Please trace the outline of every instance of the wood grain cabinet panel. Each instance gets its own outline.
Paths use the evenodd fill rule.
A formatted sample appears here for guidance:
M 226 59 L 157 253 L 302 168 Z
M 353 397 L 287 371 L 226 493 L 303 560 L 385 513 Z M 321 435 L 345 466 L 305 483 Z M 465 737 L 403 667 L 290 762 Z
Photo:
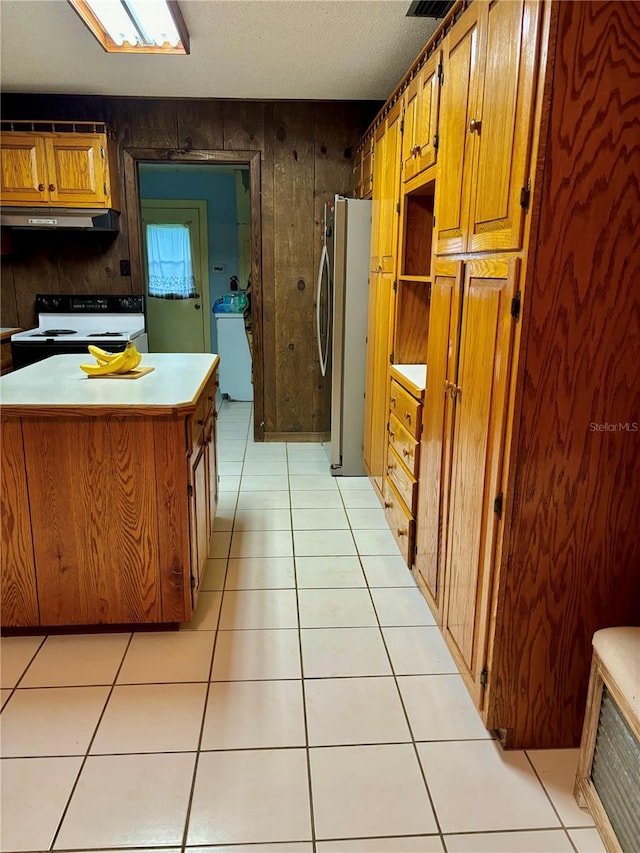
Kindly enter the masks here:
M 161 621 L 160 596 L 153 429 L 150 419 L 61 417 L 52 419 L 23 418 L 26 468 L 29 485 L 29 499 L 40 605 L 40 617 L 42 625 L 64 625 Z
M 441 59 L 441 52 L 435 52 L 425 63 L 410 83 L 405 93 L 405 106 L 402 143 L 403 181 L 408 181 L 436 163 L 438 144 L 438 129 Z
M 2 476 L 0 482 L 1 534 L 0 538 L 2 625 L 21 627 L 39 624 L 39 613 L 34 556 L 30 522 L 28 486 L 24 464 L 24 450 L 21 423 L 13 419 L 3 419 L 1 424 L 2 438 L 0 446 Z
M 450 392 L 456 377 L 458 360 L 464 267 L 462 262 L 436 259 L 431 298 L 431 311 L 427 347 L 427 363 L 428 367 L 420 448 L 418 511 L 416 521 L 416 553 L 415 566 L 427 588 L 432 609 L 441 622 L 442 597 L 446 553 L 450 482 L 454 399 Z
M 387 443 L 388 373 L 392 349 L 395 305 L 395 266 L 397 242 L 401 139 L 400 129 L 401 105 L 399 101 L 381 123 L 375 134 L 374 149 L 374 171 L 372 205 L 371 255 L 370 266 L 365 397 L 365 433 L 363 445 L 363 459 L 366 472 L 370 475 L 380 494 L 382 495 Z
M 394 304 L 393 279 L 389 273 L 370 273 L 369 300 L 369 317 L 367 355 L 367 368 L 365 392 L 365 417 L 364 460 L 365 468 L 381 494 L 384 475 L 387 437 L 388 389 L 388 374 L 392 341 L 392 323 Z
M 474 157 L 467 242 L 469 252 L 510 250 L 522 247 L 523 227 L 529 178 L 531 142 L 542 5 L 536 0 L 495 0 L 481 6 L 482 20 L 480 54 L 482 60 L 474 118 L 476 124 Z
M 474 135 L 469 133 L 469 123 L 476 113 L 478 78 L 478 66 L 479 14 L 483 3 L 473 3 L 448 34 L 443 45 L 443 80 L 440 105 L 438 178 L 435 199 L 436 230 L 434 236 L 436 254 L 460 253 L 465 250 L 468 213 L 468 201 L 471 188 L 471 169 Z
M 1 174 L 1 195 L 3 204 L 10 204 L 31 202 L 35 204 L 48 201 L 49 196 L 44 138 L 33 134 L 9 133 L 2 135 L 0 150 Z
M 494 502 L 500 491 L 509 381 L 513 351 L 515 320 L 510 310 L 518 279 L 519 259 L 468 261 L 466 265 L 460 338 L 459 364 L 455 382 L 449 390 L 454 402 L 451 488 L 447 527 L 446 597 L 443 626 L 478 702 L 482 691 L 481 674 L 486 664 L 489 607 L 498 520 L 493 511 Z

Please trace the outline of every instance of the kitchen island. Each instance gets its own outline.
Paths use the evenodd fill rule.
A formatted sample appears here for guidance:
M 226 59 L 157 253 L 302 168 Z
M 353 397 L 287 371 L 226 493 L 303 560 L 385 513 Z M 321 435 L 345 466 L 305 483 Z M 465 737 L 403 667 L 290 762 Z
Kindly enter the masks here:
M 196 603 L 200 577 L 205 566 L 217 501 L 217 471 L 215 437 L 218 355 L 198 354 L 145 354 L 142 366 L 155 370 L 136 379 L 88 378 L 78 366 L 92 359 L 87 355 L 57 355 L 0 378 L 2 433 L 1 466 L 1 586 L 3 627 L 35 627 L 112 624 L 175 623 L 189 620 Z

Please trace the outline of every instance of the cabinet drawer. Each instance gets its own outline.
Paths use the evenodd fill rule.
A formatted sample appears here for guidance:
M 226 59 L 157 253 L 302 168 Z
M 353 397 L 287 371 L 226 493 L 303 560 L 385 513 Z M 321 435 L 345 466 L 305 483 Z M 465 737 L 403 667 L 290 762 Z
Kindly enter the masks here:
M 394 380 L 391 380 L 390 397 L 390 410 L 414 437 L 419 437 L 421 421 L 421 413 L 422 405 L 413 397 L 398 383 Z
M 417 481 L 405 467 L 402 462 L 390 446 L 388 453 L 387 462 L 387 476 L 393 483 L 411 515 L 415 517 L 417 498 Z
M 215 415 L 215 398 L 217 383 L 217 375 L 215 374 L 210 377 L 197 402 L 195 411 L 187 420 L 187 440 L 188 454 L 192 453 L 194 449 L 204 443 L 205 439 L 212 431 L 212 422 Z
M 419 468 L 419 442 L 408 432 L 395 415 L 391 414 L 389 422 L 389 444 L 404 463 L 408 470 L 414 477 L 417 476 Z
M 385 478 L 383 490 L 385 515 L 391 531 L 397 543 L 403 557 L 408 566 L 412 566 L 415 534 L 415 522 L 413 518 L 408 512 L 403 502 L 389 478 Z

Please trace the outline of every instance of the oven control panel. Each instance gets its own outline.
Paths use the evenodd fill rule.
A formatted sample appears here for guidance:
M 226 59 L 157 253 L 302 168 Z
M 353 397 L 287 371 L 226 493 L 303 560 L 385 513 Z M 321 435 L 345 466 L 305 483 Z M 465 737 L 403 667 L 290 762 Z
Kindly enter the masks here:
M 91 314 L 110 313 L 125 313 L 144 314 L 144 295 L 69 295 L 37 294 L 35 305 L 37 313 L 62 313 L 66 314 L 73 313 Z

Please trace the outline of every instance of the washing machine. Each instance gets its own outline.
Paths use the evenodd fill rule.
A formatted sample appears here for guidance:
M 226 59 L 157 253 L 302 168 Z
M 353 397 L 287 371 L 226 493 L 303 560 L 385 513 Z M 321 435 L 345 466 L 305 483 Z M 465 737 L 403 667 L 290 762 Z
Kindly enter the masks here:
M 220 392 L 230 400 L 241 401 L 253 401 L 252 362 L 244 322 L 244 315 L 240 313 L 222 313 L 214 312 L 218 342 L 218 353 L 220 357 L 219 374 Z

